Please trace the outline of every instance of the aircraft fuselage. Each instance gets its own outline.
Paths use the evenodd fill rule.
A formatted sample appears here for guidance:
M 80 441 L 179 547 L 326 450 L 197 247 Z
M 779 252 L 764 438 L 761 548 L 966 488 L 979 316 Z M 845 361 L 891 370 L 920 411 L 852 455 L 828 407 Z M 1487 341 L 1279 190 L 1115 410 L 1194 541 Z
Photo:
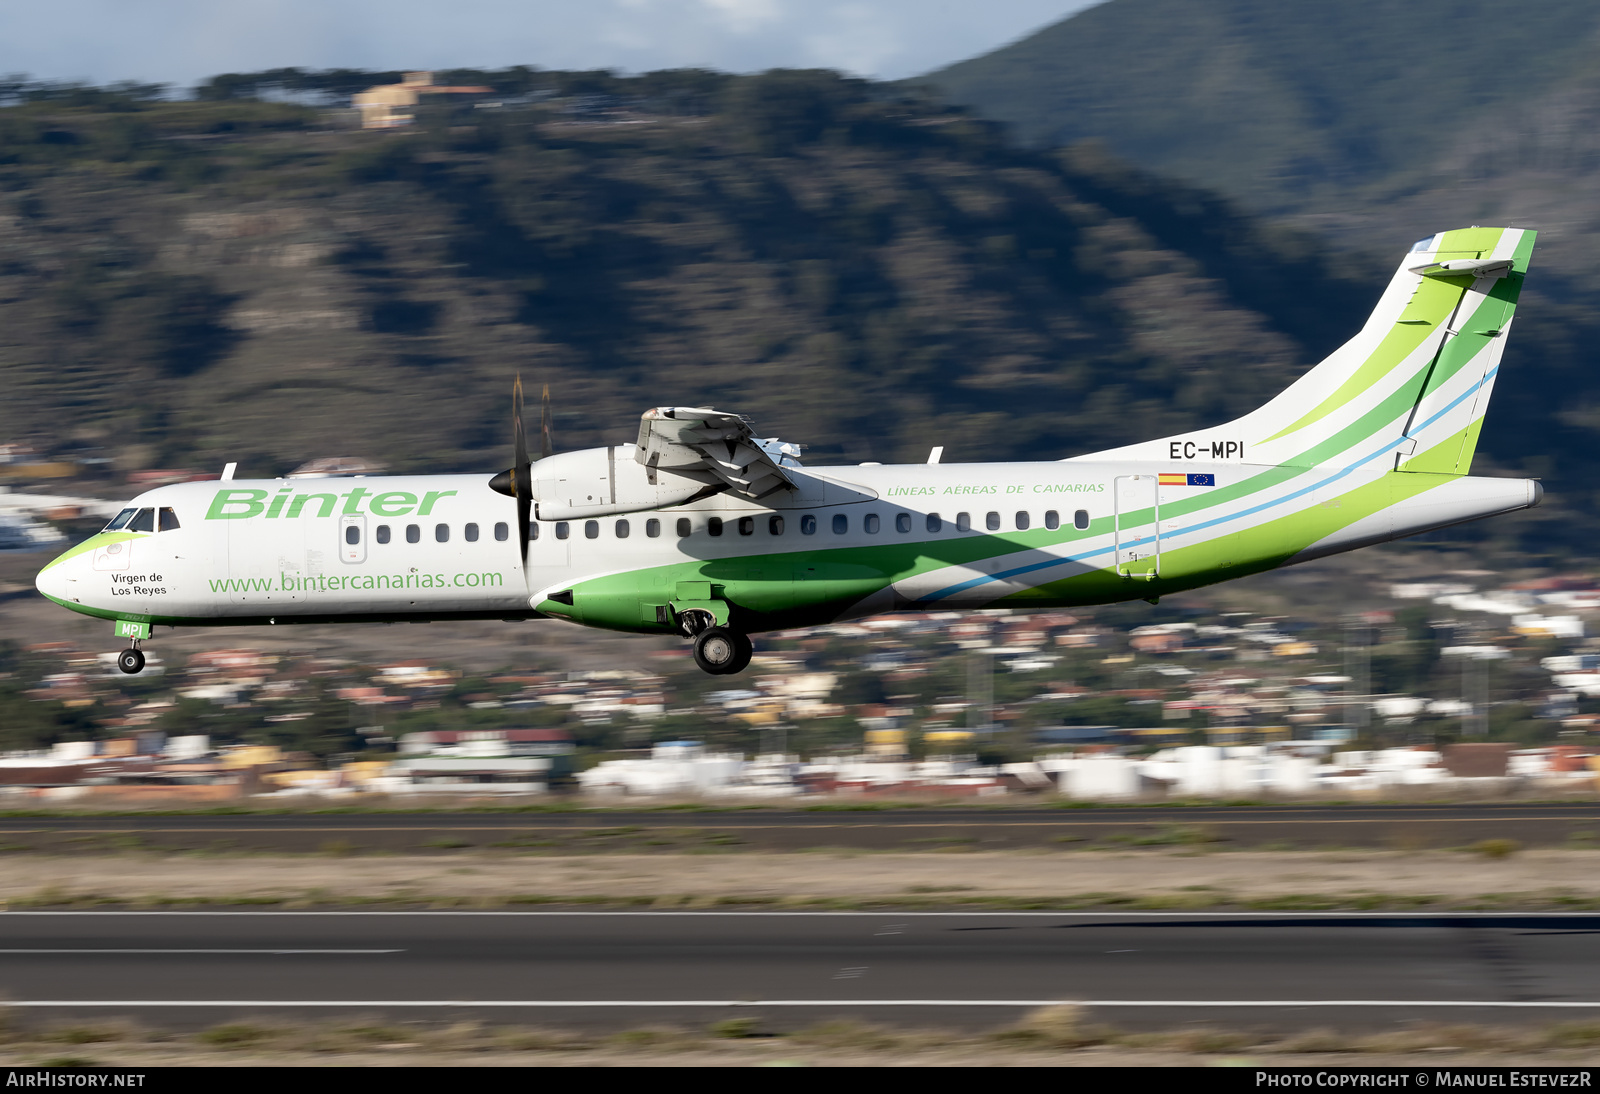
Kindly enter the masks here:
M 39 590 L 66 608 L 104 618 L 170 626 L 551 617 L 624 631 L 670 634 L 680 611 L 709 601 L 747 633 L 812 625 L 880 611 L 998 606 L 1056 607 L 1149 598 L 1536 503 L 1539 486 L 1530 480 L 1228 463 L 1069 462 L 821 467 L 795 472 L 799 489 L 762 504 L 720 494 L 674 507 L 571 521 L 534 520 L 525 566 L 514 527 L 516 505 L 476 475 L 210 481 L 160 487 L 128 502 L 135 515 L 62 555 L 38 577 Z

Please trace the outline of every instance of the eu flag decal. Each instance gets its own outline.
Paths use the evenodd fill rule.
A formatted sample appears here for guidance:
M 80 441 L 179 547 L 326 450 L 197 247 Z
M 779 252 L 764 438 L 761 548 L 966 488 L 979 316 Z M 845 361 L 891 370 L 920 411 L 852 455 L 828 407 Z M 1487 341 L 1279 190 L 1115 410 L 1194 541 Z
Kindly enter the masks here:
M 1159 473 L 1159 485 L 1166 486 L 1200 486 L 1209 487 L 1215 485 L 1214 475 L 1209 473 Z

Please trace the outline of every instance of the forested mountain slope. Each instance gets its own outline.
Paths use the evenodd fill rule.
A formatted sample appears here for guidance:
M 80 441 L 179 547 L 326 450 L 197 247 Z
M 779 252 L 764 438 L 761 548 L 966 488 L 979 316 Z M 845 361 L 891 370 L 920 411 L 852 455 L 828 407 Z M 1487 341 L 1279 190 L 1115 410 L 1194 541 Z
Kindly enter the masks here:
M 1338 3 L 1286 4 L 1276 0 L 1111 0 L 987 54 L 925 76 L 948 98 L 1008 124 L 1028 144 L 1066 145 L 1094 137 L 1135 163 L 1236 194 L 1261 207 L 1301 208 L 1306 200 L 1373 183 L 1423 179 L 1443 165 L 1459 169 L 1473 156 L 1517 157 L 1528 149 L 1496 146 L 1504 129 L 1527 130 L 1534 115 L 1542 115 L 1544 127 L 1557 125 L 1600 87 L 1600 8 L 1586 0 L 1553 0 L 1514 7 L 1488 0 L 1342 0 Z M 1582 152 L 1591 157 L 1599 146 L 1590 136 Z

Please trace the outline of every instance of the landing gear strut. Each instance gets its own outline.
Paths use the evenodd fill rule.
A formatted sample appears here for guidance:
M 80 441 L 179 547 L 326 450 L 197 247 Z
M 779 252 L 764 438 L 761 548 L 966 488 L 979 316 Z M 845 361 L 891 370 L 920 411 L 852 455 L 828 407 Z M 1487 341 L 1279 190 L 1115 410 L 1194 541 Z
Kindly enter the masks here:
M 729 628 L 714 626 L 701 630 L 694 638 L 693 653 L 696 664 L 708 674 L 719 675 L 735 674 L 747 667 L 753 654 L 753 647 L 749 638 L 743 633 Z
M 132 675 L 140 673 L 145 665 L 145 657 L 138 645 L 139 640 L 135 639 L 130 647 L 119 654 L 117 662 L 117 667 L 122 673 Z
M 710 612 L 698 609 L 689 609 L 678 614 L 678 628 L 685 637 L 694 638 L 715 625 L 715 620 Z

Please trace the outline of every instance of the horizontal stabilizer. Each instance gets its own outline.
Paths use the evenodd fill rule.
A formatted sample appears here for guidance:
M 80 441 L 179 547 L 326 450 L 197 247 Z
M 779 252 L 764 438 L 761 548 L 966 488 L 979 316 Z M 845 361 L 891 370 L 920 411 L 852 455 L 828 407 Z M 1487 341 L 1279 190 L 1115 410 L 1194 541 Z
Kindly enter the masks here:
M 1510 258 L 1490 259 L 1456 259 L 1415 267 L 1410 271 L 1426 277 L 1448 277 L 1469 275 L 1478 278 L 1489 278 L 1504 277 L 1512 270 L 1513 264 Z

